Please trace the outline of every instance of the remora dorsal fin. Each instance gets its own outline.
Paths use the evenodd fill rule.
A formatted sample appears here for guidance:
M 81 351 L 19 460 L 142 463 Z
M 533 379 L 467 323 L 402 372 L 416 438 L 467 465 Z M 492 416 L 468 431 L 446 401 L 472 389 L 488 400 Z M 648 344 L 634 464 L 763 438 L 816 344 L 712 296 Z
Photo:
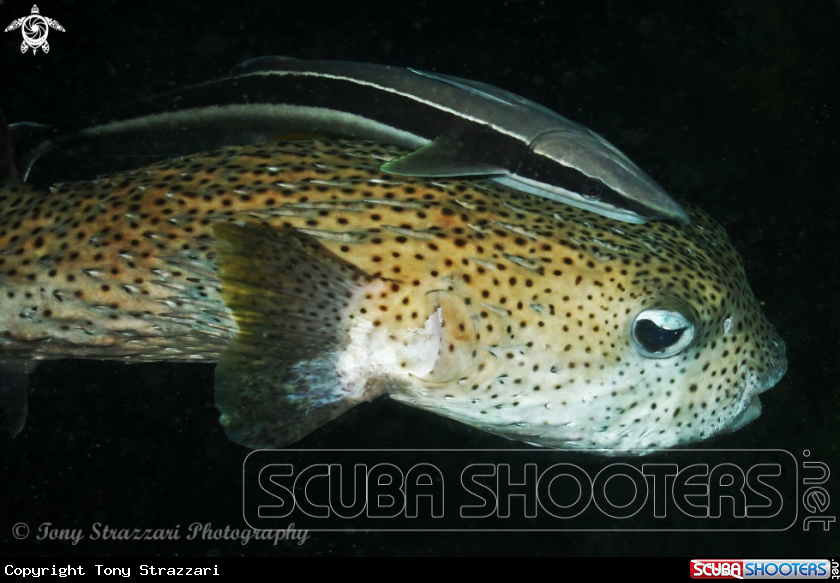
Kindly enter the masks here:
M 226 433 L 232 441 L 256 449 L 282 446 L 298 440 L 360 402 L 376 396 L 364 392 L 364 387 L 345 387 L 336 369 L 337 357 L 346 343 L 348 329 L 342 314 L 356 292 L 370 281 L 365 275 L 328 257 L 321 248 L 306 246 L 293 235 L 260 225 L 219 224 L 213 228 L 217 238 L 218 268 L 224 301 L 233 314 L 239 328 L 239 334 L 223 351 L 215 373 L 215 397 Z
M 3 411 L 8 431 L 14 439 L 24 428 L 28 413 L 28 377 L 35 369 L 38 363 L 34 361 L 0 361 L 0 407 Z
M 381 167 L 382 171 L 398 175 L 425 177 L 444 177 L 486 175 L 505 175 L 515 170 L 521 157 L 524 152 L 511 152 L 510 148 L 501 150 L 492 147 L 494 134 L 489 130 L 470 131 L 456 130 L 438 137 L 430 143 L 407 155 L 388 162 Z

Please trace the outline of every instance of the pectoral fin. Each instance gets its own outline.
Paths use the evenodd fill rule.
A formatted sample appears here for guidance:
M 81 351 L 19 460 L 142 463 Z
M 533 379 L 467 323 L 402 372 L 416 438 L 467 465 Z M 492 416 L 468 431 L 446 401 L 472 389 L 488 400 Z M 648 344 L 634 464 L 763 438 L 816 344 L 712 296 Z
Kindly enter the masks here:
M 515 168 L 524 151 L 506 143 L 498 148 L 499 136 L 492 130 L 458 130 L 440 136 L 428 144 L 409 154 L 384 164 L 380 169 L 391 174 L 422 177 L 447 177 L 485 175 L 492 176 L 509 174 Z
M 214 227 L 219 255 L 218 267 L 224 301 L 233 314 L 239 329 L 238 335 L 223 351 L 215 373 L 216 404 L 222 414 L 220 420 L 230 440 L 252 448 L 273 448 L 293 443 L 360 402 L 376 396 L 365 392 L 365 387 L 344 386 L 335 364 L 347 340 L 348 327 L 343 313 L 356 293 L 369 282 L 367 276 L 327 256 L 322 247 L 305 245 L 295 236 L 260 225 L 219 224 Z

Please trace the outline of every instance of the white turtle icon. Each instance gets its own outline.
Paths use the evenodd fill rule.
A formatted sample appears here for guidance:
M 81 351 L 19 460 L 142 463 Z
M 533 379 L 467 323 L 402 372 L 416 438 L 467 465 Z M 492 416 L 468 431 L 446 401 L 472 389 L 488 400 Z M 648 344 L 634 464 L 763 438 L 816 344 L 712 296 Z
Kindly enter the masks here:
M 23 41 L 21 45 L 21 52 L 25 54 L 28 48 L 33 48 L 33 55 L 36 54 L 38 49 L 42 49 L 45 54 L 49 52 L 50 48 L 47 39 L 49 27 L 65 33 L 65 30 L 57 21 L 40 15 L 37 5 L 33 5 L 30 16 L 20 18 L 14 21 L 6 28 L 4 32 L 9 32 L 18 28 L 22 28 Z

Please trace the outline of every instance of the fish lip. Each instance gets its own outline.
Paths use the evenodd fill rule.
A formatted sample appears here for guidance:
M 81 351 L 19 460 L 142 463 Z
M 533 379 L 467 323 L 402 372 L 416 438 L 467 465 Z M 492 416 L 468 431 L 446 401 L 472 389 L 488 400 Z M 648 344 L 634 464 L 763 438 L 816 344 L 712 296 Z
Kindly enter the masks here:
M 774 362 L 768 369 L 759 379 L 754 389 L 750 391 L 749 396 L 756 396 L 762 394 L 776 385 L 786 373 L 788 368 L 788 361 L 786 355 L 786 346 L 784 342 L 781 338 L 775 338 L 771 341 L 775 349 L 775 354 L 771 357 Z
M 784 358 L 780 366 L 776 367 L 773 371 L 766 376 L 760 389 L 754 392 L 754 395 L 762 394 L 775 386 L 787 372 L 787 362 Z
M 749 399 L 746 406 L 719 431 L 722 433 L 732 433 L 742 428 L 758 418 L 762 412 L 762 408 L 760 400 L 756 395 Z

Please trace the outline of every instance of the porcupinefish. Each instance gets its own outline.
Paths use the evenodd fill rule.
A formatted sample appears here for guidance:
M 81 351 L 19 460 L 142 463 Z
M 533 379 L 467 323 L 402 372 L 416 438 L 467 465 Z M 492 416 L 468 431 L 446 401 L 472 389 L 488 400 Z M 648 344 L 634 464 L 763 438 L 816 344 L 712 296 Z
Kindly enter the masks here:
M 760 415 L 759 394 L 773 386 L 786 371 L 785 345 L 764 316 L 747 283 L 743 265 L 721 226 L 700 210 L 688 205 L 692 223 L 660 222 L 629 224 L 483 180 L 411 178 L 384 173 L 380 165 L 408 153 L 396 145 L 340 141 L 282 141 L 195 154 L 87 182 L 60 184 L 43 193 L 19 182 L 0 185 L 0 351 L 13 386 L 20 388 L 29 362 L 59 358 L 216 362 L 215 389 L 223 427 L 233 441 L 256 449 L 293 443 L 355 405 L 383 395 L 502 436 L 542 446 L 588 449 L 650 448 L 689 443 L 740 427 Z
M 652 219 L 689 220 L 688 214 L 661 187 L 615 147 L 594 132 L 538 104 L 490 85 L 440 74 L 365 63 L 299 60 L 283 57 L 266 57 L 244 62 L 224 77 L 150 98 L 54 129 L 18 124 L 16 140 L 33 140 L 36 145 L 22 153 L 25 174 L 43 154 L 59 147 L 66 152 L 105 152 L 108 156 L 133 155 L 187 154 L 220 146 L 253 144 L 292 132 L 317 132 L 347 136 L 408 147 L 415 150 L 384 164 L 382 169 L 391 174 L 428 177 L 489 176 L 508 186 L 628 222 L 645 222 Z

